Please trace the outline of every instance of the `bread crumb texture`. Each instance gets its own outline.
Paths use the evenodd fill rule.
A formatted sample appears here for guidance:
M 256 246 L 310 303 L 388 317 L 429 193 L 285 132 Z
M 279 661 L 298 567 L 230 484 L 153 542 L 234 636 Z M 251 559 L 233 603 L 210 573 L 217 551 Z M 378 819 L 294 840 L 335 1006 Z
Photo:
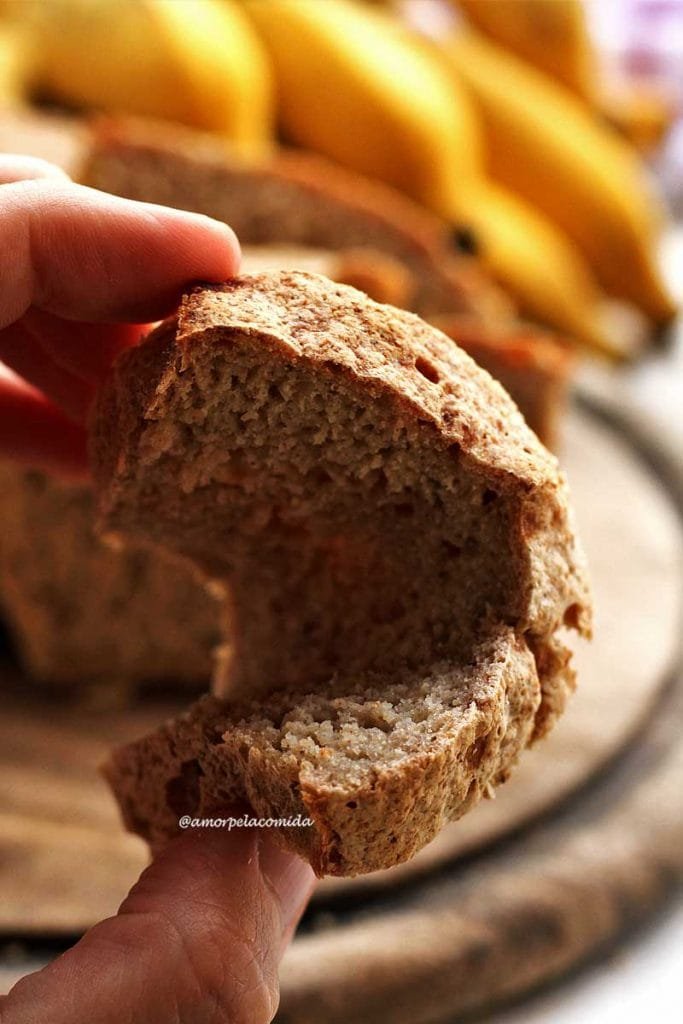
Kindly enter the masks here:
M 237 799 L 247 800 L 262 817 L 309 816 L 313 826 L 278 830 L 281 842 L 309 859 L 318 874 L 356 874 L 404 861 L 506 777 L 522 749 L 552 727 L 574 683 L 562 630 L 590 631 L 590 602 L 581 554 L 568 510 L 566 483 L 553 456 L 541 445 L 503 389 L 450 339 L 412 314 L 377 304 L 353 289 L 301 271 L 250 275 L 187 295 L 177 316 L 120 359 L 98 401 L 93 450 L 103 529 L 154 544 L 190 559 L 227 590 L 225 625 L 230 654 L 221 658 L 216 693 L 150 737 L 116 752 L 106 770 L 129 827 L 157 846 L 177 831 L 179 815 L 210 816 Z

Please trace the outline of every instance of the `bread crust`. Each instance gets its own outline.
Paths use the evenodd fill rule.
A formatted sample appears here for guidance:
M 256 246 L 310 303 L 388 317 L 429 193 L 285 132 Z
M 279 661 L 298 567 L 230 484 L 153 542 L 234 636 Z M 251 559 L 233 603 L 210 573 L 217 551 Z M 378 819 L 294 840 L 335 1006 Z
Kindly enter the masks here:
M 302 272 L 279 272 L 236 279 L 220 287 L 200 289 L 185 299 L 176 321 L 163 325 L 146 342 L 120 359 L 100 399 L 94 427 L 94 462 L 105 529 L 140 532 L 153 540 L 174 538 L 172 525 L 157 533 L 159 520 L 148 480 L 180 442 L 173 423 L 191 424 L 198 415 L 192 395 L 180 388 L 220 350 L 252 353 L 255 362 L 286 364 L 322 383 L 340 380 L 368 409 L 389 409 L 397 424 L 408 425 L 425 449 L 435 451 L 441 472 L 451 457 L 462 471 L 505 501 L 515 575 L 509 601 L 483 621 L 474 655 L 423 663 L 421 672 L 358 675 L 340 670 L 328 685 L 317 679 L 308 693 L 300 684 L 267 696 L 247 708 L 238 694 L 222 706 L 208 700 L 154 737 L 117 754 L 106 771 L 130 826 L 157 844 L 177 828 L 177 807 L 167 803 L 168 786 L 183 778 L 183 765 L 196 763 L 193 793 L 200 816 L 210 815 L 222 800 L 245 799 L 265 818 L 307 811 L 315 823 L 309 830 L 280 829 L 281 842 L 309 858 L 318 873 L 351 874 L 389 866 L 408 857 L 433 837 L 443 821 L 461 814 L 507 775 L 523 747 L 551 727 L 574 683 L 567 654 L 557 634 L 565 625 L 590 632 L 590 603 L 583 562 L 569 512 L 566 485 L 555 458 L 543 448 L 501 386 L 446 337 L 411 314 L 371 302 L 360 292 Z M 322 695 L 345 703 L 379 698 L 398 682 L 414 686 L 445 676 L 455 681 L 448 725 L 436 731 L 436 746 L 413 750 L 387 772 L 369 763 L 367 778 L 343 767 L 330 785 L 303 752 L 294 757 L 273 745 L 272 725 Z M 199 485 L 212 487 L 219 503 L 220 487 L 210 476 Z
M 557 450 L 561 427 L 567 409 L 570 386 L 577 362 L 576 353 L 566 341 L 545 330 L 528 325 L 486 325 L 474 318 L 454 315 L 433 317 L 429 320 L 452 339 L 503 385 L 520 409 L 527 423 L 545 445 L 552 450 Z

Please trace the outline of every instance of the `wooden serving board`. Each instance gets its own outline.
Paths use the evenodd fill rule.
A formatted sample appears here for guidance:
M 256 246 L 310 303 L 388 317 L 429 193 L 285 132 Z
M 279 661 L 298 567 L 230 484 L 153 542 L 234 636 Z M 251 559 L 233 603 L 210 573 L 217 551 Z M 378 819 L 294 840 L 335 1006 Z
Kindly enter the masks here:
M 683 485 L 680 469 L 638 439 L 638 431 L 623 421 L 618 432 L 584 415 L 571 421 L 567 457 L 586 544 L 593 559 L 593 576 L 603 636 L 614 631 L 639 667 L 648 665 L 664 609 L 657 597 L 668 593 L 667 641 L 659 687 L 640 678 L 651 699 L 639 729 L 599 767 L 591 737 L 619 713 L 618 706 L 628 693 L 618 685 L 626 666 L 618 651 L 601 659 L 603 678 L 592 727 L 573 728 L 561 744 L 559 737 L 569 716 L 558 726 L 554 758 L 538 759 L 536 769 L 557 779 L 557 755 L 579 760 L 582 739 L 588 741 L 592 770 L 580 786 L 530 821 L 528 812 L 541 806 L 521 767 L 505 792 L 520 789 L 508 818 L 508 834 L 482 827 L 475 856 L 454 856 L 372 898 L 361 891 L 341 893 L 338 902 L 310 911 L 282 963 L 280 1024 L 452 1024 L 463 1019 L 489 1019 L 483 1012 L 529 992 L 613 946 L 616 939 L 674 893 L 683 875 L 683 734 L 683 672 L 681 642 L 683 618 Z M 584 489 L 592 453 L 585 449 L 576 467 L 571 459 L 584 427 L 583 440 L 612 450 L 610 462 L 594 463 L 593 498 Z M 586 654 L 582 683 L 599 684 L 591 655 Z M 623 521 L 641 522 L 624 548 Z M 608 494 L 613 512 L 604 518 L 600 511 Z M 641 586 L 630 590 L 628 578 L 640 578 Z M 453 844 L 452 854 L 463 853 L 463 845 Z M 627 594 L 632 604 L 620 607 Z M 552 738 L 544 748 L 552 753 Z
M 513 778 L 496 796 L 450 828 L 408 865 L 357 880 L 324 880 L 283 965 L 282 1021 L 299 1024 L 376 1021 L 417 1024 L 441 1019 L 517 993 L 578 961 L 662 896 L 666 881 L 683 866 L 683 811 L 678 791 L 683 754 L 674 719 L 678 691 L 672 682 L 679 654 L 683 543 L 675 499 L 629 438 L 583 408 L 570 414 L 563 455 L 591 568 L 597 609 L 595 641 L 576 650 L 581 686 L 553 736 L 525 755 Z M 128 711 L 77 710 L 18 695 L 17 679 L 7 687 L 0 724 L 0 933 L 30 937 L 72 936 L 114 910 L 147 859 L 142 842 L 121 832 L 113 802 L 95 770 L 110 744 L 141 734 L 175 709 L 153 703 Z

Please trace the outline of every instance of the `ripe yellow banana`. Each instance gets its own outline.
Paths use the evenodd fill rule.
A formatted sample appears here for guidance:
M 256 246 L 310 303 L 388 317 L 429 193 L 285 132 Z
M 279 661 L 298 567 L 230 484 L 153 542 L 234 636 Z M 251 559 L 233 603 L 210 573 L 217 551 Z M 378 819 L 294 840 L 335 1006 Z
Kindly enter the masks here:
M 655 250 L 663 215 L 635 152 L 608 128 L 600 124 L 582 104 L 542 74 L 473 32 L 460 32 L 437 44 L 458 84 L 466 87 L 481 116 L 488 150 L 488 168 L 492 178 L 536 206 L 574 241 L 594 270 L 598 280 L 610 294 L 633 303 L 658 324 L 672 317 L 674 308 L 657 267 Z
M 201 4 L 179 0 L 138 0 L 129 3 L 112 0 L 54 0 L 39 4 L 20 4 L 35 41 L 36 87 L 60 100 L 82 106 L 172 120 L 224 134 L 246 153 L 263 151 L 271 137 L 272 103 L 270 72 L 267 58 L 255 33 L 239 6 L 227 0 L 202 0 Z
M 433 209 L 449 205 L 449 198 L 458 179 L 470 178 L 478 174 L 481 163 L 479 128 L 470 103 L 424 42 L 414 39 L 409 29 L 388 12 L 348 0 L 244 0 L 244 8 L 251 18 L 272 58 L 277 86 L 281 125 L 287 137 L 300 145 L 316 150 L 359 172 L 392 184 Z
M 482 262 L 494 278 L 516 298 L 521 313 L 532 320 L 550 325 L 588 348 L 615 359 L 625 358 L 628 354 L 616 339 L 610 339 L 603 329 L 601 313 L 601 296 L 592 273 L 573 244 L 535 209 L 504 189 L 482 180 L 479 185 L 470 189 L 460 197 L 455 219 L 472 232 Z
M 579 0 L 450 0 L 464 12 L 471 24 L 492 40 L 552 77 L 586 101 L 592 101 L 595 85 L 595 58 L 586 22 L 584 4 Z
M 598 99 L 598 106 L 601 116 L 641 154 L 650 154 L 660 146 L 677 117 L 675 97 L 654 86 L 636 80 L 631 82 L 627 81 L 604 89 Z
M 25 41 L 21 33 L 12 26 L 1 23 L 0 28 L 0 107 L 14 106 L 25 98 L 27 73 L 27 65 Z

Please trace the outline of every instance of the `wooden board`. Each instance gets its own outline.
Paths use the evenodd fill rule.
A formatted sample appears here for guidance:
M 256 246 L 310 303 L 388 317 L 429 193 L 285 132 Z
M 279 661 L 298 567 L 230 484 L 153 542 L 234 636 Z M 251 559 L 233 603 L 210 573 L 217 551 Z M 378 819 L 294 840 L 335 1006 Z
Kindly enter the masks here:
M 464 1019 L 488 1019 L 487 1011 L 547 983 L 597 954 L 609 950 L 624 931 L 635 926 L 676 891 L 683 874 L 683 734 L 683 669 L 681 665 L 681 542 L 673 534 L 674 596 L 672 667 L 639 734 L 567 801 L 515 834 L 480 849 L 475 857 L 452 861 L 368 901 L 361 892 L 346 893 L 335 909 L 309 913 L 283 961 L 280 1024 L 447 1024 Z M 623 637 L 633 627 L 646 643 L 653 639 L 648 627 L 660 612 L 655 596 L 667 574 L 651 576 L 651 588 L 640 591 L 636 605 L 641 624 L 630 618 L 623 623 Z M 672 463 L 654 450 L 647 455 L 668 472 L 664 482 L 677 518 L 668 522 L 679 535 L 683 518 L 683 483 L 679 465 L 671 476 Z M 614 712 L 621 695 L 612 688 L 600 712 L 603 722 Z M 615 509 L 618 516 L 626 515 L 634 494 L 626 490 Z M 649 531 L 660 536 L 666 521 L 652 518 Z
M 563 460 L 570 475 L 580 525 L 591 563 L 596 602 L 596 640 L 577 651 L 581 684 L 567 714 L 550 738 L 526 754 L 511 781 L 466 818 L 448 828 L 411 863 L 356 880 L 324 880 L 317 893 L 318 903 L 342 898 L 349 893 L 396 884 L 478 849 L 513 831 L 582 787 L 639 732 L 652 708 L 675 655 L 680 594 L 680 533 L 674 509 L 666 493 L 622 438 L 587 415 L 574 413 L 569 420 Z M 122 832 L 113 801 L 96 770 L 110 745 L 140 735 L 175 710 L 172 706 L 149 705 L 129 711 L 77 710 L 55 703 L 50 705 L 27 698 L 25 680 L 6 682 L 0 733 L 0 932 L 25 935 L 74 934 L 114 911 L 147 860 L 143 842 Z M 84 870 L 74 871 L 74 861 L 84 864 Z
M 442 868 L 367 904 L 356 896 L 341 909 L 310 914 L 286 954 L 281 971 L 281 1006 L 277 1024 L 450 1024 L 527 993 L 610 948 L 621 933 L 641 921 L 672 894 L 674 883 L 683 876 L 683 740 L 680 725 L 683 708 L 683 677 L 660 696 L 657 713 L 638 743 L 564 810 L 474 858 Z

